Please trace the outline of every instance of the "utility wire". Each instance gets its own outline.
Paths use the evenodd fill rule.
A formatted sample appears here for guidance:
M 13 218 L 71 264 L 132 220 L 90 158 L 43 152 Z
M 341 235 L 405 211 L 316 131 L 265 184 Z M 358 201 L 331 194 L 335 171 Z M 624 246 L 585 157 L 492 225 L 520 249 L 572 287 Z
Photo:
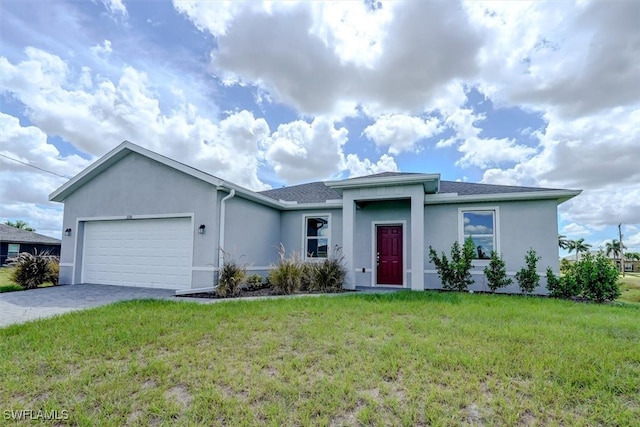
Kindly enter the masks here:
M 56 176 L 67 179 L 71 179 L 70 177 L 53 172 L 42 168 L 22 161 L 5 155 L 4 154 L 0 154 L 0 156 L 8 159 L 22 164 L 36 169 Z

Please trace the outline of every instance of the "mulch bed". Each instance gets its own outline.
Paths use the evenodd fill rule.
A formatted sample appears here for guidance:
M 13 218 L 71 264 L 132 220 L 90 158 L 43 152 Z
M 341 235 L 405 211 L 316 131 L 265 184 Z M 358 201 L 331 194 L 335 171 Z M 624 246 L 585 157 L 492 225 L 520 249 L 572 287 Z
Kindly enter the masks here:
M 251 297 L 274 296 L 278 296 L 282 295 L 274 289 L 269 287 L 251 290 L 241 289 L 239 295 L 227 297 L 221 297 L 212 292 L 183 295 L 184 297 L 197 298 L 220 299 L 233 299 Z M 298 291 L 292 295 L 319 294 L 326 292 Z M 353 290 L 343 289 L 333 293 L 356 292 Z

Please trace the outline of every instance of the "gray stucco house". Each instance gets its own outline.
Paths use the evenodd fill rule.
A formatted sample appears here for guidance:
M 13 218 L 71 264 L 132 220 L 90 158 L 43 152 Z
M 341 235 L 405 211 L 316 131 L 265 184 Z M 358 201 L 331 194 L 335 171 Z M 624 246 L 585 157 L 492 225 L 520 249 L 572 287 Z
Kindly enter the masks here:
M 23 252 L 43 254 L 47 254 L 56 256 L 60 255 L 61 241 L 57 239 L 30 231 L 25 230 L 3 224 L 0 224 L 0 266 L 5 265 L 12 258 Z
M 541 273 L 548 266 L 558 271 L 557 206 L 581 191 L 452 182 L 440 180 L 440 174 L 390 173 L 326 182 L 316 182 L 259 192 L 254 192 L 125 141 L 51 194 L 50 200 L 64 203 L 63 237 L 60 270 L 60 284 L 93 283 L 172 288 L 181 291 L 211 287 L 219 266 L 224 262 L 219 247 L 249 265 L 249 271 L 265 274 L 277 260 L 276 248 L 282 243 L 288 251 L 299 251 L 308 260 L 324 259 L 337 246 L 341 248 L 348 270 L 345 287 L 392 286 L 417 290 L 442 288 L 435 269 L 428 261 L 428 246 L 448 252 L 453 242 L 471 236 L 476 244 L 478 258 L 474 263 L 475 290 L 484 290 L 486 286 L 482 270 L 492 249 L 501 253 L 511 276 L 521 267 L 527 250 L 533 247 L 542 258 L 539 264 Z

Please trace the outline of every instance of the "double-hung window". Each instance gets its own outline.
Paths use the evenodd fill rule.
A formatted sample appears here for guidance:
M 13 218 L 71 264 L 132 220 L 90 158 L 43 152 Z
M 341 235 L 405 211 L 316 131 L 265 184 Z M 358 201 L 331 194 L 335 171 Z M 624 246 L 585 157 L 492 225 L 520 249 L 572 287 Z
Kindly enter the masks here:
M 305 240 L 304 242 L 305 258 L 328 258 L 328 253 L 330 234 L 330 215 L 309 215 L 304 217 Z
M 475 209 L 459 209 L 460 232 L 460 237 L 461 245 L 469 237 L 473 240 L 474 246 L 474 258 L 482 260 L 485 259 L 490 259 L 491 253 L 493 251 L 499 252 L 499 244 L 497 234 L 498 212 L 498 208 L 479 208 Z

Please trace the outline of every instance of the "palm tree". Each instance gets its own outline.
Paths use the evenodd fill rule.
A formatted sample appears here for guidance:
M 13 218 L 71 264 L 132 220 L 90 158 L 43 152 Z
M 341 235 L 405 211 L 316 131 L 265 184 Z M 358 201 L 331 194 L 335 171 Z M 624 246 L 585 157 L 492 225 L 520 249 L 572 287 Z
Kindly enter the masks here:
M 570 240 L 567 239 L 565 235 L 558 234 L 558 243 L 560 248 L 563 249 L 568 249 Z
M 6 221 L 5 224 L 6 225 L 16 228 L 25 230 L 26 231 L 30 231 L 34 233 L 35 229 L 29 226 L 25 221 L 21 220 L 17 220 L 14 222 L 10 221 Z
M 578 240 L 570 240 L 568 244 L 568 252 L 570 253 L 575 250 L 576 254 L 576 261 L 578 261 L 580 252 L 586 252 L 590 249 L 592 245 L 584 242 L 584 238 L 582 238 Z
M 606 255 L 609 256 L 613 253 L 614 259 L 618 259 L 622 253 L 625 247 L 619 240 L 615 239 L 614 238 L 611 242 L 607 242 L 606 245 Z

